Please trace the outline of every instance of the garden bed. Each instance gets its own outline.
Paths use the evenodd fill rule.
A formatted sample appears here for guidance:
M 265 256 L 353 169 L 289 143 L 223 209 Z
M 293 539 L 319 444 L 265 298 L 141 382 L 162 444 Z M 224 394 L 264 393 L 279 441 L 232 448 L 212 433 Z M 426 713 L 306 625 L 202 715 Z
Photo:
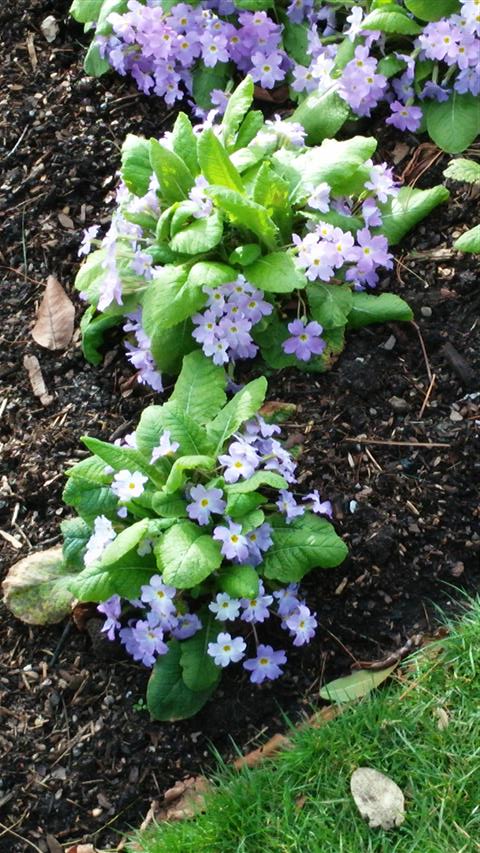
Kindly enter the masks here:
M 259 690 L 242 677 L 227 676 L 216 699 L 191 721 L 162 725 L 134 707 L 144 692 L 148 672 L 120 656 L 112 660 L 113 647 L 98 637 L 99 622 L 89 621 L 86 632 L 71 631 L 58 649 L 65 625 L 42 629 L 27 628 L 2 609 L 0 632 L 0 747 L 5 762 L 0 781 L 0 850 L 16 853 L 37 847 L 48 852 L 47 833 L 62 843 L 78 839 L 113 848 L 126 828 L 137 825 L 152 801 L 179 780 L 200 770 L 211 760 L 211 745 L 225 756 L 283 728 L 283 713 L 294 717 L 316 702 L 321 682 L 346 672 L 354 661 L 382 659 L 418 633 L 433 631 L 436 605 L 450 608 L 455 586 L 475 591 L 480 585 L 478 521 L 474 469 L 478 451 L 478 400 L 464 397 L 475 390 L 479 364 L 479 294 L 474 259 L 451 251 L 454 236 L 472 225 L 478 203 L 471 188 L 452 183 L 452 200 L 428 218 L 403 245 L 388 287 L 412 303 L 419 326 L 372 327 L 351 334 L 344 354 L 329 374 L 311 379 L 291 370 L 269 378 L 269 398 L 297 403 L 299 409 L 287 427 L 292 443 L 302 443 L 301 480 L 334 502 L 336 528 L 350 548 L 350 557 L 340 568 L 314 574 L 306 583 L 309 602 L 317 612 L 321 628 L 311 645 L 291 655 L 285 678 Z M 54 273 L 71 294 L 82 227 L 108 218 L 107 198 L 114 186 L 114 164 L 127 131 L 157 136 L 169 126 L 173 115 L 114 76 L 97 81 L 83 78 L 79 27 L 65 19 L 69 2 L 18 2 L 14 22 L 9 11 L 0 12 L 4 64 L 1 73 L 2 143 L 8 156 L 1 182 L 0 212 L 4 237 L 0 255 L 2 285 L 1 377 L 5 390 L 0 426 L 3 449 L 0 507 L 0 548 L 4 568 L 27 553 L 60 542 L 59 523 L 68 513 L 61 503 L 64 467 L 79 458 L 79 437 L 86 433 L 109 439 L 130 431 L 144 406 L 155 398 L 135 384 L 120 346 L 113 338 L 101 368 L 86 365 L 77 334 L 67 351 L 53 354 L 35 345 L 29 333 L 48 274 Z M 437 149 L 420 149 L 414 136 L 399 144 L 394 134 L 379 131 L 381 155 L 395 162 L 396 172 L 426 187 L 440 181 L 449 156 L 443 155 L 422 175 Z M 52 402 L 45 407 L 33 396 L 23 361 L 25 354 L 37 355 Z M 55 42 L 48 46 L 38 27 L 47 14 L 55 14 L 61 30 Z M 57 649 L 56 665 L 48 666 Z

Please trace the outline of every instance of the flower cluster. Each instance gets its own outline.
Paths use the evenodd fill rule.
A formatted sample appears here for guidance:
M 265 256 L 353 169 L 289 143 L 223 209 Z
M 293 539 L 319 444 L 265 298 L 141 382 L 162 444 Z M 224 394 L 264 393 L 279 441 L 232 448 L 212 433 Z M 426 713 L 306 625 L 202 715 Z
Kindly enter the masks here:
M 203 352 L 218 365 L 255 357 L 259 347 L 253 342 L 251 334 L 252 327 L 261 321 L 262 317 L 271 315 L 273 308 L 272 304 L 265 300 L 263 292 L 254 288 L 242 274 L 235 280 L 214 288 L 204 286 L 203 290 L 208 297 L 206 310 L 193 316 L 192 320 L 197 327 L 193 333 L 194 339 L 202 345 Z
M 127 599 L 116 593 L 98 605 L 98 611 L 106 617 L 102 630 L 111 641 L 118 638 L 132 658 L 151 668 L 158 658 L 168 653 L 170 640 L 183 641 L 195 635 L 209 621 L 209 636 L 213 637 L 205 651 L 219 668 L 241 661 L 252 682 L 258 684 L 278 677 L 287 659 L 285 651 L 258 642 L 256 627 L 275 616 L 295 647 L 311 642 L 318 621 L 299 593 L 298 583 L 281 586 L 275 583 L 272 591 L 267 591 L 262 580 L 256 580 L 256 592 L 248 597 L 235 597 L 221 590 L 205 601 L 211 586 L 205 590 L 200 615 L 192 610 L 199 606 L 193 598 L 190 602 L 185 591 L 166 582 L 162 574 L 153 569 L 149 582 L 142 584 L 137 598 Z M 188 519 L 219 544 L 224 565 L 244 567 L 249 571 L 260 566 L 273 544 L 273 527 L 259 508 L 265 499 L 255 493 L 252 506 L 257 506 L 250 525 L 243 519 L 232 519 L 227 513 L 228 487 L 247 482 L 253 477 L 269 471 L 281 476 L 289 484 L 295 484 L 296 463 L 279 439 L 280 427 L 257 414 L 244 423 L 241 432 L 236 433 L 218 456 L 219 476 L 215 484 L 187 480 L 180 489 Z M 106 465 L 104 474 L 111 477 L 110 490 L 117 500 L 117 518 L 127 525 L 134 520 L 136 501 L 148 495 L 149 477 L 141 471 L 124 468 L 116 470 Z M 303 497 L 303 505 L 298 504 L 292 492 L 281 488 L 276 506 L 288 525 L 308 511 L 331 518 L 332 507 L 329 501 L 322 502 L 317 490 Z M 99 564 L 107 548 L 119 536 L 115 525 L 103 514 L 96 517 L 84 553 L 85 568 Z M 154 466 L 162 459 L 174 462 L 181 444 L 173 440 L 169 430 L 163 430 L 157 445 L 152 448 L 148 462 Z M 137 556 L 148 558 L 156 549 L 159 536 L 148 532 L 135 545 Z M 138 454 L 137 436 L 135 432 L 115 441 L 118 448 Z M 252 639 L 256 645 L 255 655 L 249 658 L 247 648 Z M 225 623 L 234 623 L 228 634 Z
M 185 92 L 192 95 L 193 75 L 198 67 L 214 68 L 218 64 L 232 63 L 241 74 L 250 74 L 262 87 L 271 88 L 284 79 L 290 62 L 280 45 L 282 28 L 263 11 L 254 12 L 244 11 L 234 17 L 235 4 L 231 2 L 190 4 L 179 2 L 165 12 L 161 0 L 151 0 L 147 3 L 128 0 L 128 11 L 123 14 L 112 12 L 108 18 L 113 33 L 109 36 L 98 35 L 96 40 L 102 55 L 119 74 L 131 74 L 141 92 L 162 96 L 169 106 L 184 97 Z M 217 4 L 221 15 L 214 12 Z

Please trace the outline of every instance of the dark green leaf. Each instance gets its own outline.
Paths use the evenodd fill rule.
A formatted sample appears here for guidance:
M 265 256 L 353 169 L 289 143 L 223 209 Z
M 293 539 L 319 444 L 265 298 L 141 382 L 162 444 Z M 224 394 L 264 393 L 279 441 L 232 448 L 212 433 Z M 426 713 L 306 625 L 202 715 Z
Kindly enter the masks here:
M 243 423 L 257 413 L 263 403 L 267 388 L 267 382 L 264 377 L 260 377 L 250 382 L 232 398 L 207 427 L 208 436 L 215 444 L 218 452 L 220 452 L 226 440 L 237 431 Z
M 254 599 L 258 593 L 259 585 L 259 578 L 255 569 L 251 566 L 247 565 L 237 566 L 231 565 L 220 570 L 218 577 L 218 581 L 221 591 L 226 592 L 231 598 L 241 598 Z
M 179 156 L 162 145 L 156 139 L 150 139 L 150 162 L 159 182 L 162 195 L 169 204 L 177 201 L 181 201 L 186 198 L 194 183 L 193 175 Z
M 430 213 L 438 205 L 448 200 L 450 194 L 446 188 L 440 185 L 426 190 L 417 189 L 407 186 L 402 188 L 396 197 L 389 199 L 388 203 L 381 205 L 383 222 L 378 231 L 386 236 L 390 245 L 395 245 L 414 227 Z
M 132 134 L 128 134 L 122 146 L 121 171 L 121 176 L 128 189 L 136 195 L 142 197 L 148 192 L 150 180 L 152 176 L 152 167 L 150 161 L 150 147 L 147 140 Z
M 201 63 L 197 65 L 193 73 L 193 98 L 196 104 L 203 109 L 208 110 L 212 108 L 211 93 L 215 89 L 225 90 L 228 81 L 232 76 L 232 67 L 230 63 L 223 63 L 217 62 L 215 66 L 210 68 Z
M 460 4 L 459 0 L 433 0 L 405 0 L 405 7 L 417 17 L 424 21 L 434 22 L 458 12 L 460 12 Z
M 219 624 L 207 610 L 201 613 L 203 628 L 192 637 L 182 642 L 181 647 L 180 665 L 182 670 L 184 684 L 195 693 L 214 688 L 221 677 L 221 672 L 207 652 L 209 642 L 215 642 L 219 632 Z
M 226 382 L 226 376 L 223 368 L 215 365 L 199 351 L 189 354 L 183 361 L 182 369 L 170 398 L 170 402 L 176 402 L 185 415 L 189 416 L 201 425 L 213 419 L 225 404 L 226 398 L 225 390 Z
M 188 688 L 183 680 L 183 673 L 180 665 L 181 649 L 181 644 L 173 640 L 169 645 L 169 652 L 165 655 L 158 657 L 148 682 L 147 691 L 147 704 L 149 712 L 154 719 L 161 721 L 172 721 L 186 719 L 195 715 L 203 706 L 209 698 L 215 688 L 216 684 L 203 691 L 193 691 Z
M 324 329 L 346 326 L 347 318 L 352 306 L 352 293 L 349 285 L 330 285 L 318 282 L 307 286 L 307 296 L 311 312 L 313 319 L 321 324 Z
M 291 255 L 284 252 L 276 252 L 262 257 L 250 265 L 246 271 L 249 282 L 266 292 L 288 293 L 296 289 L 304 289 L 308 281 L 296 265 Z
M 307 512 L 304 516 L 298 517 L 288 524 L 283 516 L 270 516 L 269 521 L 273 528 L 272 538 L 274 543 L 265 554 L 261 569 L 265 577 L 287 583 L 300 581 L 313 568 L 333 568 L 343 562 L 347 554 L 347 547 L 337 535 L 332 525 L 324 519 Z
M 192 125 L 189 118 L 181 111 L 177 116 L 172 133 L 172 146 L 175 153 L 181 158 L 188 168 L 193 176 L 197 175 L 199 171 L 197 153 L 197 137 L 193 131 Z
M 434 142 L 445 151 L 452 154 L 464 151 L 476 138 L 480 131 L 480 112 L 478 98 L 470 93 L 460 94 L 454 90 L 446 102 L 438 102 L 434 100 L 424 101 L 423 108 L 426 119 L 427 131 Z
M 83 519 L 79 518 L 74 518 L 62 521 L 60 525 L 63 537 L 63 556 L 65 564 L 80 569 L 84 568 L 83 556 L 86 545 L 91 536 L 92 531 Z
M 353 328 L 359 328 L 370 324 L 390 322 L 409 321 L 413 319 L 413 312 L 407 303 L 396 294 L 386 293 L 377 296 L 366 293 L 361 292 L 352 294 L 352 306 L 348 318 L 348 325 Z
M 317 145 L 325 139 L 334 137 L 346 121 L 350 111 L 348 104 L 340 96 L 333 85 L 323 92 L 314 91 L 307 96 L 292 114 L 291 120 L 300 123 L 307 133 L 307 141 L 309 145 Z
M 214 211 L 207 217 L 196 219 L 173 236 L 170 242 L 170 247 L 173 251 L 191 255 L 198 254 L 209 251 L 220 243 L 223 233 L 223 219 L 219 211 Z
M 179 589 L 189 589 L 200 583 L 221 565 L 223 559 L 220 550 L 220 543 L 212 539 L 211 534 L 205 534 L 199 526 L 189 521 L 180 521 L 168 530 L 155 548 L 158 567 L 163 575 L 165 583 L 170 584 Z
M 278 230 L 274 223 L 269 216 L 265 208 L 249 200 L 239 193 L 223 187 L 211 186 L 208 191 L 218 208 L 226 213 L 234 225 L 252 232 L 270 249 L 274 248 L 277 241 Z

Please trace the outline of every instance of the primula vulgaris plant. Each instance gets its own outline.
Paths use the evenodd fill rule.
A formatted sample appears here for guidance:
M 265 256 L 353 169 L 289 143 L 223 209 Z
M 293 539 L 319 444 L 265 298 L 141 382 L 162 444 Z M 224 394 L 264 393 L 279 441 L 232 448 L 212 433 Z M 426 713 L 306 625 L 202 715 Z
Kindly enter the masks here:
M 122 322 L 129 337 L 129 359 L 139 371 L 139 378 L 157 390 L 162 389 L 161 371 L 177 373 L 184 355 L 198 346 L 216 364 L 229 364 L 261 354 L 270 367 L 300 366 L 312 371 L 324 371 L 343 347 L 345 328 L 390 320 L 411 320 L 409 305 L 393 294 L 375 296 L 368 292 L 393 263 L 389 248 L 449 193 L 443 186 L 424 191 L 397 187 L 386 164 L 372 165 L 376 142 L 360 136 L 343 142 L 325 141 L 320 147 L 306 148 L 301 125 L 276 119 L 265 123 L 256 111 L 249 112 L 254 83 L 247 77 L 232 96 L 220 126 L 193 128 L 185 114 L 179 114 L 173 130 L 160 141 L 128 136 L 122 155 L 122 178 L 111 226 L 102 240 L 95 225 L 87 230 L 81 252 L 89 255 L 77 276 L 76 287 L 90 304 L 82 324 L 85 355 L 92 360 L 99 360 L 98 348 L 105 328 Z
M 87 72 L 98 75 L 113 66 L 120 74 L 131 74 L 142 92 L 161 95 L 169 105 L 189 94 L 200 108 L 212 108 L 224 112 L 233 76 L 250 74 L 257 84 L 267 90 L 288 82 L 292 99 L 303 101 L 296 115 L 314 142 L 334 136 L 348 118 L 368 117 L 381 102 L 389 105 L 388 123 L 401 130 L 422 130 L 425 126 L 435 142 L 449 152 L 465 150 L 480 130 L 479 110 L 474 99 L 480 94 L 480 3 L 476 0 L 366 0 L 358 3 L 309 0 L 223 0 L 174 4 L 167 0 L 74 0 L 70 13 L 78 20 L 96 28 L 95 38 L 86 59 Z
M 324 516 L 331 516 L 331 505 L 314 492 L 301 498 L 294 490 L 296 463 L 279 439 L 280 428 L 259 416 L 267 385 L 263 377 L 250 382 L 226 404 L 226 373 L 197 352 L 187 356 L 169 402 L 145 409 L 135 432 L 113 445 L 90 437 L 82 439 L 93 455 L 69 469 L 64 498 L 80 517 L 63 523 L 65 562 L 80 572 L 70 578 L 70 590 L 80 601 L 98 602 L 98 609 L 106 618 L 103 629 L 111 640 L 118 638 L 132 657 L 153 669 L 147 692 L 149 710 L 157 719 L 179 719 L 196 713 L 212 694 L 226 665 L 240 662 L 255 684 L 281 675 L 287 652 L 262 641 L 263 623 L 276 621 L 286 633 L 284 641 L 300 647 L 314 636 L 317 621 L 300 594 L 298 584 L 311 569 L 334 567 L 343 561 L 347 549 Z

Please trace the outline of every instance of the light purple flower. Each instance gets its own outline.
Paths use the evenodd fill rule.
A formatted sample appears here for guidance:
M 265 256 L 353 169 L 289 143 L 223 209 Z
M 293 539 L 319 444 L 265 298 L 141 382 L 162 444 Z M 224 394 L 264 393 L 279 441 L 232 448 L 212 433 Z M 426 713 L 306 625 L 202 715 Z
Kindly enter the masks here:
M 177 624 L 173 627 L 171 632 L 173 637 L 178 640 L 184 640 L 190 638 L 202 628 L 202 622 L 196 614 L 184 613 L 177 616 Z
M 310 493 L 302 498 L 303 501 L 312 501 L 311 510 L 315 513 L 322 515 L 326 515 L 331 519 L 333 515 L 333 510 L 331 502 L 327 500 L 322 502 L 319 493 L 316 489 Z
M 243 535 L 241 525 L 230 521 L 228 527 L 224 526 L 218 526 L 214 529 L 213 536 L 214 539 L 222 542 L 221 552 L 227 559 L 242 562 L 247 558 L 249 549 L 248 546 L 248 541 L 245 535 Z
M 171 441 L 171 434 L 169 430 L 165 430 L 161 436 L 160 439 L 159 445 L 153 448 L 152 451 L 150 462 L 153 466 L 157 462 L 159 458 L 174 455 L 180 446 L 179 442 L 175 441 Z
M 251 58 L 252 66 L 250 73 L 254 81 L 259 83 L 264 88 L 273 88 L 276 82 L 283 80 L 285 76 L 285 72 L 281 68 L 283 57 L 279 52 L 273 52 L 268 55 L 256 51 Z
M 324 350 L 326 345 L 320 336 L 323 330 L 322 326 L 314 320 L 306 324 L 303 320 L 296 320 L 288 324 L 288 329 L 292 336 L 283 342 L 282 347 L 285 353 L 295 355 L 300 361 L 309 361 L 312 355 L 320 355 Z
M 383 163 L 378 165 L 371 165 L 369 176 L 369 180 L 364 184 L 365 188 L 371 190 L 377 197 L 380 202 L 385 203 L 389 196 L 397 196 L 399 189 L 394 180 L 391 168 L 387 168 L 387 164 Z
M 95 517 L 93 533 L 87 543 L 84 558 L 84 564 L 87 568 L 101 559 L 102 555 L 106 548 L 116 537 L 116 533 L 110 520 L 103 515 Z
M 107 600 L 98 605 L 96 609 L 107 617 L 100 631 L 107 633 L 108 640 L 114 641 L 115 637 L 115 631 L 119 629 L 121 625 L 119 618 L 121 614 L 121 599 L 119 595 L 113 595 Z
M 348 28 L 344 30 L 344 35 L 348 36 L 349 40 L 353 42 L 361 31 L 361 26 L 364 14 L 363 9 L 359 6 L 354 6 L 349 16 L 347 16 L 346 20 L 349 24 Z
M 260 581 L 257 595 L 252 599 L 241 598 L 241 604 L 244 609 L 240 619 L 249 623 L 260 623 L 265 621 L 270 616 L 269 607 L 273 602 L 273 595 L 265 594 L 265 590 L 262 581 Z
M 321 182 L 313 189 L 307 203 L 309 207 L 324 213 L 328 212 L 330 208 L 330 186 L 325 182 Z
M 168 647 L 163 640 L 163 631 L 159 624 L 155 625 L 154 621 L 149 614 L 148 620 L 139 620 L 132 627 L 132 638 L 136 645 L 136 649 L 134 654 L 134 658 L 141 661 L 145 666 L 151 667 L 155 663 L 156 655 L 162 655 L 168 653 Z
M 277 613 L 282 617 L 287 616 L 300 606 L 300 602 L 297 595 L 299 587 L 299 583 L 290 583 L 287 587 L 274 591 L 273 594 L 278 602 Z
M 98 225 L 94 225 L 84 230 L 82 240 L 78 252 L 78 256 L 87 255 L 90 253 L 92 245 L 91 245 L 100 230 Z
M 305 508 L 298 505 L 291 493 L 286 490 L 279 490 L 280 497 L 276 504 L 282 514 L 286 515 L 286 523 L 289 524 L 297 517 L 304 515 L 305 511 Z
M 144 484 L 148 481 L 148 477 L 141 474 L 141 472 L 131 472 L 125 469 L 123 469 L 115 474 L 111 488 L 114 493 L 120 500 L 127 501 L 140 496 L 144 491 Z
M 421 108 L 411 105 L 407 105 L 398 101 L 394 101 L 390 106 L 391 110 L 391 114 L 386 120 L 386 124 L 390 124 L 400 130 L 416 131 L 420 126 L 423 114 Z
M 197 521 L 199 525 L 204 525 L 208 524 L 212 513 L 223 514 L 226 507 L 226 503 L 223 499 L 223 490 L 216 488 L 206 489 L 203 485 L 199 484 L 190 488 L 190 495 L 192 502 L 187 505 L 187 513 L 190 518 Z
M 300 646 L 309 642 L 315 634 L 315 630 L 318 624 L 315 616 L 306 605 L 300 604 L 296 610 L 285 617 L 285 626 L 290 630 L 293 641 L 293 645 Z
M 282 650 L 274 651 L 271 646 L 260 644 L 257 649 L 257 657 L 244 662 L 243 667 L 250 672 L 250 682 L 257 684 L 261 684 L 266 679 L 273 680 L 284 674 L 280 666 L 286 663 L 286 653 Z
M 176 613 L 176 608 L 173 599 L 176 593 L 176 588 L 164 584 L 160 575 L 156 574 L 151 577 L 148 585 L 142 585 L 141 590 L 141 601 L 150 605 L 152 612 L 161 620 L 168 620 Z
M 196 204 L 196 209 L 193 213 L 194 218 L 204 218 L 211 215 L 213 208 L 213 202 L 204 192 L 205 188 L 208 187 L 208 181 L 202 176 L 198 176 L 195 180 L 195 186 L 190 190 L 189 199 Z
M 208 655 L 214 658 L 214 661 L 217 666 L 225 667 L 232 662 L 238 662 L 244 657 L 244 653 L 246 648 L 246 644 L 242 637 L 232 638 L 229 633 L 219 633 L 216 642 L 209 642 L 207 649 Z
M 215 614 L 215 618 L 220 621 L 233 621 L 239 616 L 240 608 L 240 602 L 238 599 L 232 598 L 226 593 L 218 593 L 213 601 L 209 605 L 209 610 Z

